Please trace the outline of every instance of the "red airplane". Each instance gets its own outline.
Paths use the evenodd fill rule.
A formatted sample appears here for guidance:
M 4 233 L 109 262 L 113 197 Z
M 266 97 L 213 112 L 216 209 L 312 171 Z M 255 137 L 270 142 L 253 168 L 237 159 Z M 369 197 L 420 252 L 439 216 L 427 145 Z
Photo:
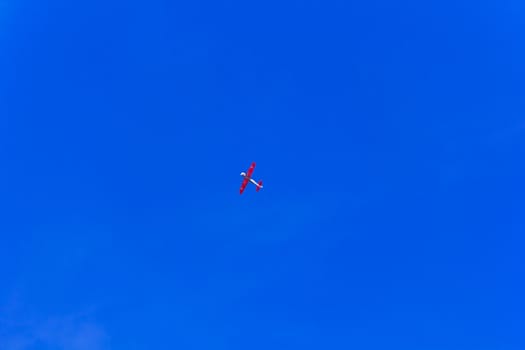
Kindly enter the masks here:
M 256 191 L 258 192 L 263 186 L 262 185 L 262 180 L 258 182 L 251 178 L 252 175 L 256 164 L 257 163 L 253 162 L 247 172 L 241 172 L 240 175 L 244 177 L 244 179 L 241 185 L 240 189 L 240 193 L 241 195 L 244 191 L 249 182 L 253 183 L 256 187 Z

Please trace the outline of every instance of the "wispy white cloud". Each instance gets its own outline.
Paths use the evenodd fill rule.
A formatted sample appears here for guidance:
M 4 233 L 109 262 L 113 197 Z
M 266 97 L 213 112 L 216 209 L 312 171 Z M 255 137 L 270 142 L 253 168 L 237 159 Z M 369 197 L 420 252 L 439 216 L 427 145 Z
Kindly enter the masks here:
M 5 350 L 29 350 L 41 348 L 48 348 L 68 350 L 110 350 L 109 338 L 106 332 L 100 324 L 93 320 L 89 313 L 81 313 L 65 315 L 56 315 L 45 317 L 40 317 L 30 316 L 22 312 L 21 308 L 10 304 L 0 309 L 0 349 Z

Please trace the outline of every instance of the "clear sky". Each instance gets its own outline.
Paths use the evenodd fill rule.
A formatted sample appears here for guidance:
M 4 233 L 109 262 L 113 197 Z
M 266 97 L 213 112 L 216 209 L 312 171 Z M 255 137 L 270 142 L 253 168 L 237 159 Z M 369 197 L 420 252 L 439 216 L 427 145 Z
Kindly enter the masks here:
M 525 7 L 522 0 L 474 1 L 246 1 L 2 0 L 0 8 L 0 350 L 299 349 L 516 350 L 525 348 L 524 258 L 525 206 Z M 252 185 L 239 196 L 240 175 L 254 161 L 258 163 L 254 175 L 266 185 L 258 194 Z

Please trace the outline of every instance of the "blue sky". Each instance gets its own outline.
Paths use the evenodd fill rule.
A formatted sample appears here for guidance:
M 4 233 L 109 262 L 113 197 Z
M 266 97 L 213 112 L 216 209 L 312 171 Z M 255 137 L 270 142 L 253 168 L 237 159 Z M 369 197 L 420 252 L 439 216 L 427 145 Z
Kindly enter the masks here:
M 5 350 L 290 349 L 516 350 L 524 347 L 525 310 L 523 273 L 525 110 L 525 9 L 522 1 L 275 1 L 251 3 L 236 1 L 57 1 L 4 0 L 0 7 L 0 276 L 0 348 Z M 257 194 L 252 186 L 239 196 L 240 174 L 255 160 L 255 178 L 264 180 L 265 189 Z

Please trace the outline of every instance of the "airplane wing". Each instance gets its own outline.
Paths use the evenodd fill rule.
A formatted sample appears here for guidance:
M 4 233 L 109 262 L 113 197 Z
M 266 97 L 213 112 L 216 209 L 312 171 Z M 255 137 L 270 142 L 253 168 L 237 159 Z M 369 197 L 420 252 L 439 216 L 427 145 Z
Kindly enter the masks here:
M 248 178 L 250 178 L 254 170 L 256 164 L 257 163 L 253 162 L 250 167 L 247 171 L 246 176 Z
M 240 189 L 240 193 L 241 195 L 244 191 L 249 181 L 249 178 L 247 177 L 246 176 L 242 183 Z
M 253 162 L 248 170 L 247 169 L 246 175 L 241 185 L 240 190 L 240 194 L 242 194 L 250 180 L 251 176 L 253 173 L 256 164 L 257 163 Z

